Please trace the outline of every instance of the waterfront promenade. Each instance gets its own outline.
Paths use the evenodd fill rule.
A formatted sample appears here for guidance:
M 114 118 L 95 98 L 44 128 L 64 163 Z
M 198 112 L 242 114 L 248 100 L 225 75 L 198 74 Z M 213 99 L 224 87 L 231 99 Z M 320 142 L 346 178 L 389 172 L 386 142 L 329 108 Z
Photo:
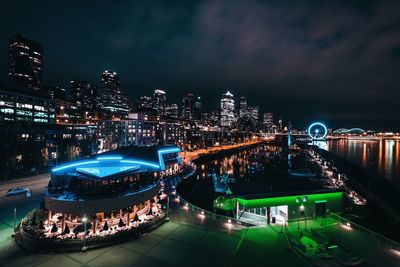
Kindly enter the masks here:
M 174 194 L 171 194 L 171 206 L 172 210 L 169 222 L 135 240 L 108 247 L 91 250 L 84 254 L 78 253 L 42 254 L 32 252 L 28 252 L 16 245 L 10 236 L 11 228 L 7 227 L 0 230 L 2 234 L 7 232 L 7 236 L 3 234 L 0 244 L 0 266 L 111 266 L 188 266 L 244 266 L 310 266 L 310 261 L 305 260 L 289 247 L 285 233 L 280 226 L 260 227 L 248 228 L 218 221 L 189 210 L 174 199 Z M 385 248 L 384 246 L 355 229 L 345 227 L 334 220 L 329 220 L 322 226 L 319 220 L 312 220 L 307 222 L 307 232 L 312 228 L 321 231 L 327 231 L 338 236 L 345 246 L 364 259 L 365 266 L 397 266 L 400 261 L 400 256 L 394 251 Z M 303 220 L 299 229 L 296 221 L 288 225 L 292 235 L 296 235 L 300 231 L 304 231 L 305 227 Z M 166 189 L 172 193 L 174 189 L 172 184 L 167 184 Z
M 165 181 L 165 193 L 169 194 L 171 207 L 170 221 L 137 239 L 116 245 L 103 248 L 90 250 L 84 254 L 77 253 L 42 254 L 35 252 L 29 252 L 17 246 L 11 237 L 13 221 L 13 206 L 17 207 L 17 216 L 18 220 L 30 210 L 39 206 L 43 188 L 33 188 L 33 194 L 31 198 L 20 198 L 12 199 L 0 194 L 0 266 L 79 266 L 217 266 L 313 266 L 313 260 L 305 259 L 290 247 L 286 234 L 281 226 L 257 227 L 248 228 L 213 219 L 197 211 L 193 211 L 185 205 L 181 205 L 175 190 L 177 179 Z M 308 231 L 312 228 L 317 230 L 331 233 L 340 239 L 344 246 L 363 258 L 365 266 L 399 266 L 400 260 L 400 252 L 388 248 L 381 243 L 355 228 L 349 228 L 335 220 L 331 219 L 323 224 L 317 220 L 308 220 L 306 230 L 305 221 L 290 223 L 288 229 L 294 237 L 301 231 Z M 191 160 L 202 153 L 191 153 Z M 42 180 L 46 180 L 45 176 L 35 176 Z M 0 188 L 4 189 L 1 182 Z

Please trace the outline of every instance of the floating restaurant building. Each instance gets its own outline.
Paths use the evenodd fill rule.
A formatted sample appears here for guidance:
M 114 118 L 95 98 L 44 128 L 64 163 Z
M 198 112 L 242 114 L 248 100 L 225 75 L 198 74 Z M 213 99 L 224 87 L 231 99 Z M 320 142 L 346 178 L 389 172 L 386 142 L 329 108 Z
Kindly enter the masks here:
M 49 185 L 45 193 L 44 208 L 39 211 L 37 216 L 32 217 L 39 222 L 22 222 L 20 229 L 23 233 L 36 236 L 42 239 L 54 239 L 79 240 L 84 238 L 100 240 L 112 236 L 116 236 L 141 229 L 149 225 L 161 222 L 165 219 L 166 200 L 161 199 L 161 188 L 162 180 L 168 176 L 177 175 L 184 169 L 179 155 L 180 149 L 175 146 L 154 146 L 152 147 L 126 147 L 93 156 L 80 161 L 76 161 L 53 168 Z

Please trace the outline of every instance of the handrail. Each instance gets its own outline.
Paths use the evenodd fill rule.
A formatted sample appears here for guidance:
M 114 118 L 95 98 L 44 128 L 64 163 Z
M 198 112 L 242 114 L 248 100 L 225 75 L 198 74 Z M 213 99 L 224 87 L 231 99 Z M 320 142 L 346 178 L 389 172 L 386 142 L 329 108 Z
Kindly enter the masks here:
M 179 202 L 187 207 L 188 210 L 204 215 L 213 219 L 222 222 L 230 223 L 240 225 L 248 228 L 250 225 L 255 226 L 261 225 L 265 226 L 265 224 L 255 220 L 249 219 L 248 218 L 248 222 L 233 217 L 222 215 L 203 209 L 192 204 L 177 193 L 176 194 L 179 198 Z M 332 217 L 341 223 L 348 224 L 354 228 L 366 234 L 374 239 L 383 243 L 386 247 L 391 248 L 398 250 L 400 249 L 400 243 L 392 240 L 382 235 L 368 229 L 351 221 L 332 212 L 328 211 L 328 216 Z M 299 218 L 290 220 L 287 222 L 294 222 L 299 220 L 301 221 L 306 220 L 314 218 L 312 217 L 303 218 Z
M 228 222 L 234 224 L 240 225 L 244 227 L 257 226 L 255 227 L 262 226 L 266 226 L 266 223 L 257 220 L 249 219 L 244 220 L 240 218 L 237 218 L 218 214 L 199 207 L 192 204 L 188 201 L 186 200 L 176 191 L 176 195 L 179 199 L 179 203 L 184 205 L 188 208 L 187 209 L 212 218 L 216 220 Z M 195 164 L 191 163 L 192 166 L 196 168 Z M 188 178 L 191 175 L 187 175 L 184 179 Z M 194 171 L 192 174 L 195 173 Z
M 366 234 L 387 247 L 392 249 L 399 250 L 400 248 L 400 243 L 397 242 L 386 237 L 367 228 L 347 219 L 337 214 L 332 212 L 328 212 L 328 215 L 333 217 L 338 221 L 342 223 L 342 224 L 345 223 L 345 225 L 358 230 Z
M 213 219 L 218 221 L 223 222 L 230 224 L 234 224 L 242 226 L 247 228 L 251 226 L 265 226 L 265 224 L 255 220 L 249 219 L 248 222 L 228 216 L 224 215 L 221 215 L 201 208 L 192 204 L 188 201 L 186 200 L 178 194 L 175 195 L 180 198 L 179 199 L 179 203 L 185 206 L 189 210 Z
M 192 204 L 181 196 L 177 193 L 177 190 L 175 195 L 179 198 L 179 203 L 187 207 L 188 210 L 199 213 L 199 214 L 204 215 L 213 219 L 222 222 L 239 225 L 245 227 L 254 226 L 265 225 L 264 223 L 262 224 L 258 221 L 253 220 L 249 219 L 249 222 L 244 221 L 233 217 L 222 215 L 203 209 Z M 190 162 L 189 164 L 197 170 L 197 166 L 193 163 Z M 195 171 L 190 174 L 184 177 L 183 179 L 187 178 L 195 173 Z

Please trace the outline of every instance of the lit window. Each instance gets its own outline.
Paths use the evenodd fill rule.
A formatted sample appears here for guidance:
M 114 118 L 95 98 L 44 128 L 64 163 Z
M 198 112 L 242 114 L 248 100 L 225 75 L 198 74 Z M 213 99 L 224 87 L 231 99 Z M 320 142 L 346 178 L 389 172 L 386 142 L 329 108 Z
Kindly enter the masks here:
M 9 114 L 13 114 L 14 112 L 14 110 L 12 109 L 6 108 L 2 108 L 4 109 L 0 109 L 1 114 L 2 113 Z

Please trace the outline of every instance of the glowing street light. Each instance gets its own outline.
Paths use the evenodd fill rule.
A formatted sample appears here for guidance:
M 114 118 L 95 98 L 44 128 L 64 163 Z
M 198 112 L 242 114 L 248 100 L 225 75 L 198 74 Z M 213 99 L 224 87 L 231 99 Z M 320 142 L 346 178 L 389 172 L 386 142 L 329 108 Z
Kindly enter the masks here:
M 84 214 L 84 216 L 81 220 L 84 224 L 84 237 L 83 242 L 82 253 L 83 253 L 89 248 L 86 245 L 86 232 L 87 234 L 86 224 L 88 219 Z
M 200 220 L 204 220 L 205 216 L 205 215 L 204 211 L 201 211 L 198 216 L 202 219 Z

